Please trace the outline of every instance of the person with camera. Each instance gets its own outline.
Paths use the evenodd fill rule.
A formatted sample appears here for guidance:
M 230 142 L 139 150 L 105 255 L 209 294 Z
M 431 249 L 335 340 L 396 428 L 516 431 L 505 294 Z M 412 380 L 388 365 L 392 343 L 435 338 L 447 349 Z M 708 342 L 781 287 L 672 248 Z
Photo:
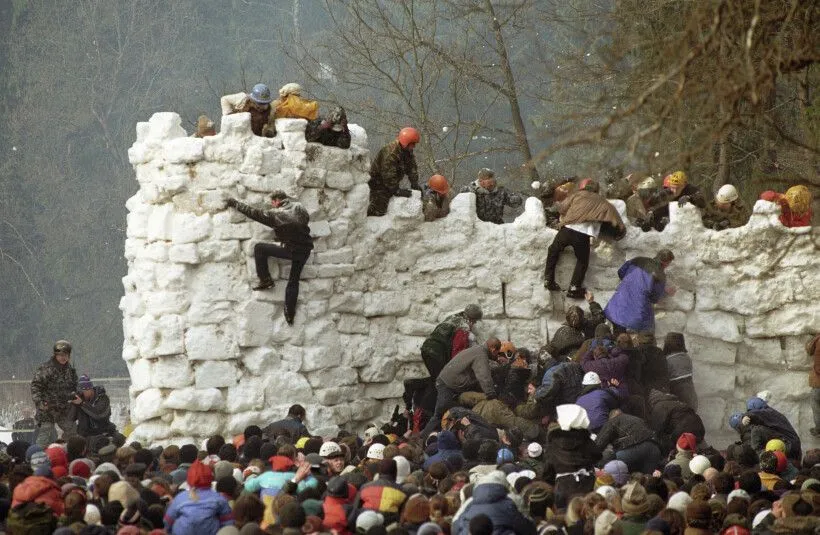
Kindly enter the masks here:
M 70 363 L 72 345 L 66 340 L 59 340 L 54 344 L 52 357 L 37 369 L 31 383 L 31 392 L 36 411 L 35 419 L 37 424 L 37 432 L 36 443 L 44 448 L 48 446 L 56 432 L 55 423 L 62 431 L 62 436 L 64 440 L 77 434 L 71 402 L 77 398 L 78 377 L 74 368 Z

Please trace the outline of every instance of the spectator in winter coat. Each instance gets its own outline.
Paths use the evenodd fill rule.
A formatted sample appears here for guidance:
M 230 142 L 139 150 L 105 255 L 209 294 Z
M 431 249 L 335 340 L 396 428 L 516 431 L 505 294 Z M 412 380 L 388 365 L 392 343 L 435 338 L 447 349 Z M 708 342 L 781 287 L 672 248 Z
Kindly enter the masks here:
M 615 387 L 620 397 L 625 398 L 630 394 L 627 385 L 627 368 L 629 364 L 629 355 L 615 345 L 601 343 L 595 344 L 593 340 L 593 346 L 585 352 L 581 358 L 581 366 L 585 372 L 596 372 L 600 379 L 603 387 Z
M 471 347 L 462 351 L 454 357 L 445 365 L 436 381 L 437 399 L 434 414 L 422 432 L 423 437 L 428 436 L 439 424 L 441 418 L 446 410 L 455 405 L 459 394 L 468 391 L 478 388 L 486 394 L 489 399 L 493 399 L 497 397 L 490 369 L 490 359 L 495 360 L 500 349 L 500 341 L 496 338 L 490 338 L 484 345 Z
M 299 291 L 299 281 L 302 270 L 314 248 L 309 226 L 309 215 L 300 203 L 291 200 L 284 191 L 276 190 L 271 193 L 271 209 L 265 210 L 254 208 L 231 197 L 225 203 L 248 217 L 273 229 L 277 239 L 283 246 L 258 241 L 254 247 L 254 257 L 259 284 L 253 290 L 265 290 L 275 286 L 268 267 L 268 258 L 272 257 L 290 260 L 290 272 L 285 294 L 285 318 L 289 325 L 293 323 Z
M 637 481 L 626 486 L 622 496 L 621 503 L 624 515 L 621 519 L 622 531 L 623 535 L 639 535 L 643 532 L 650 517 L 648 513 L 650 505 L 646 489 Z
M 615 452 L 616 459 L 625 462 L 631 472 L 638 471 L 650 475 L 658 466 L 663 456 L 661 451 L 654 438 L 654 433 L 643 420 L 635 416 L 622 413 L 619 409 L 615 409 L 610 412 L 609 418 L 597 434 L 595 441 L 598 447 L 602 450 L 611 444 Z
M 352 533 L 348 528 L 348 517 L 352 511 L 352 504 L 357 492 L 356 488 L 350 484 L 342 477 L 337 476 L 328 481 L 326 494 L 322 503 L 323 517 L 322 525 L 325 530 L 334 530 L 341 535 L 348 535 Z
M 681 472 L 681 477 L 685 480 L 689 478 L 692 474 L 689 465 L 695 453 L 697 443 L 697 439 L 693 433 L 683 433 L 678 438 L 675 445 L 676 452 L 674 457 L 666 466 L 674 465 L 679 467 Z
M 498 186 L 493 170 L 485 168 L 479 171 L 477 180 L 462 189 L 461 193 L 472 193 L 476 195 L 476 215 L 480 220 L 497 224 L 503 224 L 503 212 L 505 206 L 517 207 L 521 205 L 523 201 L 522 196 L 516 193 L 511 193 L 502 186 Z
M 560 287 L 555 280 L 555 271 L 561 252 L 567 247 L 572 247 L 576 258 L 576 262 L 567 296 L 574 299 L 579 299 L 585 296 L 584 280 L 589 262 L 591 238 L 597 238 L 601 232 L 619 239 L 625 234 L 625 226 L 615 207 L 604 197 L 598 193 L 598 183 L 589 179 L 579 191 L 560 204 L 561 228 L 549 247 L 545 268 L 544 285 L 549 291 L 561 291 Z
M 471 532 L 469 528 L 471 520 L 479 515 L 486 515 L 492 522 L 492 535 L 504 535 L 508 534 L 525 535 L 536 535 L 535 524 L 522 514 L 508 493 L 508 483 L 503 472 L 496 470 L 480 478 L 476 484 L 471 498 L 465 502 L 453 523 L 451 532 L 455 535 L 469 535 Z
M 441 371 L 448 362 L 459 353 L 470 346 L 470 341 L 472 330 L 476 323 L 482 319 L 483 314 L 481 308 L 475 304 L 470 304 L 461 312 L 449 316 L 439 323 L 429 336 L 425 340 L 421 347 L 421 353 L 422 359 L 432 379 L 437 379 Z
M 250 114 L 251 122 L 251 129 L 254 135 L 266 137 L 274 137 L 276 133 L 274 115 L 270 104 L 272 100 L 270 89 L 264 83 L 255 85 L 249 94 L 242 92 L 221 97 L 220 101 L 223 116 L 238 113 L 246 112 Z
M 584 311 L 579 306 L 571 306 L 566 313 L 566 323 L 560 327 L 547 345 L 547 349 L 552 357 L 558 360 L 565 360 L 572 357 L 582 345 L 584 341 L 594 337 L 596 327 L 606 321 L 602 308 L 594 299 L 594 295 L 587 291 L 584 296 L 589 305 L 590 312 L 589 317 L 585 317 Z
M 788 459 L 799 461 L 802 457 L 801 441 L 798 434 L 786 416 L 773 408 L 760 398 L 754 397 L 747 400 L 747 411 L 742 420 L 743 425 L 759 426 L 760 430 L 751 434 L 751 446 L 757 451 L 764 449 L 766 443 L 773 438 L 778 438 L 784 441 L 787 447 L 786 454 Z
M 816 334 L 806 345 L 806 352 L 813 360 L 812 367 L 809 372 L 809 385 L 812 389 L 812 404 L 813 426 L 810 430 L 811 435 L 815 437 L 820 436 L 820 334 Z
M 425 460 L 422 467 L 426 472 L 435 462 L 443 462 L 454 472 L 462 466 L 464 461 L 461 450 L 461 446 L 455 434 L 447 430 L 443 430 L 437 436 L 437 452 Z
M 789 228 L 793 227 L 810 226 L 812 221 L 812 212 L 811 208 L 812 200 L 811 194 L 807 187 L 803 185 L 799 185 L 789 188 L 784 195 L 770 190 L 764 192 L 760 195 L 760 199 L 776 203 L 780 206 L 781 210 L 780 220 L 783 225 Z
M 541 421 L 520 416 L 507 405 L 499 399 L 488 400 L 484 394 L 476 392 L 464 392 L 459 397 L 459 403 L 468 408 L 496 428 L 507 429 L 515 427 L 521 430 L 526 438 L 535 439 L 539 434 Z
M 587 372 L 584 376 L 582 382 L 583 388 L 581 394 L 575 403 L 586 410 L 590 421 L 589 430 L 593 433 L 598 433 L 601 428 L 607 421 L 609 417 L 610 411 L 616 408 L 620 405 L 620 399 L 616 389 L 612 388 L 603 388 L 601 384 L 601 380 L 597 373 L 593 372 Z
M 575 189 L 575 181 L 577 177 L 564 177 L 546 182 L 535 181 L 531 185 L 532 189 L 535 190 L 534 196 L 541 200 L 543 209 L 545 215 L 547 227 L 557 230 L 560 228 L 560 222 L 559 203 L 565 200 Z
M 317 142 L 323 145 L 328 146 L 349 149 L 351 142 L 351 135 L 349 130 L 347 117 L 344 108 L 338 106 L 332 110 L 330 115 L 324 118 L 317 118 L 308 122 L 305 132 L 306 141 L 311 142 Z
M 88 375 L 82 375 L 78 382 L 78 394 L 73 402 L 74 416 L 78 421 L 78 435 L 89 438 L 101 435 L 110 435 L 116 432 L 116 427 L 110 420 L 111 413 L 110 400 L 103 386 L 94 386 Z
M 665 392 L 669 390 L 669 377 L 667 361 L 661 349 L 655 345 L 655 338 L 652 332 L 645 331 L 634 334 L 635 348 L 641 362 L 640 386 L 645 394 L 653 390 Z M 639 391 L 631 392 L 635 394 L 641 393 Z
M 234 523 L 232 512 L 227 500 L 219 493 L 211 489 L 213 477 L 211 469 L 197 460 L 193 463 L 188 471 L 187 478 L 189 489 L 178 494 L 170 504 L 165 514 L 165 528 L 171 535 L 215 535 L 220 528 Z
M 602 458 L 600 449 L 592 439 L 588 430 L 589 420 L 585 410 L 580 405 L 566 404 L 556 407 L 557 424 L 552 425 L 547 434 L 547 442 L 545 448 L 545 478 L 548 482 L 554 479 L 555 505 L 559 510 L 565 508 L 571 496 L 592 491 L 595 483 L 594 465 Z
M 367 216 L 382 216 L 386 214 L 390 200 L 393 196 L 410 197 L 412 191 L 398 187 L 405 175 L 409 181 L 411 189 L 420 191 L 417 166 L 413 151 L 420 138 L 418 131 L 411 127 L 406 127 L 400 131 L 396 140 L 384 146 L 377 154 L 371 163 L 369 184 L 370 190 L 370 201 L 367 212 Z
M 698 443 L 702 442 L 705 436 L 705 428 L 703 422 L 697 413 L 675 396 L 671 394 L 661 392 L 657 390 L 651 390 L 648 397 L 649 423 L 656 435 L 663 450 L 667 451 L 671 449 L 676 437 L 684 433 L 690 433 L 694 435 Z
M 736 228 L 744 225 L 749 221 L 750 213 L 739 197 L 738 192 L 734 186 L 728 184 L 721 186 L 716 194 L 714 200 L 710 201 L 702 212 L 702 221 L 705 228 L 721 231 L 730 228 Z
M 401 508 L 407 499 L 407 495 L 398 483 L 396 484 L 397 468 L 396 462 L 392 459 L 384 459 L 379 463 L 378 478 L 363 485 L 359 490 L 358 496 L 353 506 L 353 511 L 349 521 L 357 516 L 363 510 L 372 510 L 384 515 L 386 525 L 398 521 Z
M 664 343 L 663 352 L 666 358 L 669 377 L 669 391 L 694 410 L 698 410 L 698 400 L 693 381 L 692 361 L 687 351 L 683 333 L 671 332 L 666 335 Z
M 263 432 L 270 440 L 274 440 L 278 435 L 286 435 L 295 443 L 299 438 L 311 436 L 304 423 L 306 416 L 306 409 L 301 405 L 295 404 L 290 406 L 287 414 L 284 419 L 273 422 L 264 428 Z
M 674 295 L 675 291 L 674 287 L 667 288 L 665 270 L 674 259 L 673 252 L 663 248 L 654 258 L 636 257 L 624 263 L 618 271 L 618 275 L 621 281 L 615 293 L 608 303 L 604 310 L 604 316 L 612 322 L 615 335 L 627 330 L 638 331 L 654 331 L 655 325 L 653 304 L 658 302 L 665 294 Z
M 574 403 L 581 393 L 584 373 L 581 365 L 575 362 L 560 362 L 550 358 L 545 365 L 546 369 L 540 385 L 535 392 L 535 399 L 541 409 L 542 415 L 553 416 L 557 405 Z

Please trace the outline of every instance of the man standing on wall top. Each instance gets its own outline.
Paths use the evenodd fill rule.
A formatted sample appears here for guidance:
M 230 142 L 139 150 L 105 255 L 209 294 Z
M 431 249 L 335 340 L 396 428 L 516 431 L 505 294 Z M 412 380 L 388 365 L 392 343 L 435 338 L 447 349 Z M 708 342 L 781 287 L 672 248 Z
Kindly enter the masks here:
M 54 425 L 59 426 L 63 433 L 62 438 L 66 439 L 76 434 L 76 425 L 74 421 L 70 401 L 76 398 L 78 376 L 70 361 L 72 346 L 67 340 L 59 340 L 54 345 L 52 358 L 37 369 L 31 383 L 31 395 L 37 412 L 35 418 L 38 428 L 36 442 L 44 448 L 49 444 L 55 432 Z
M 399 133 L 397 139 L 387 144 L 378 153 L 371 163 L 369 184 L 370 190 L 370 199 L 367 216 L 382 216 L 386 214 L 390 198 L 394 196 L 405 197 L 411 197 L 411 191 L 399 187 L 402 179 L 407 176 L 412 190 L 420 190 L 417 166 L 413 151 L 420 138 L 419 132 L 414 128 L 405 126 Z
M 270 90 L 266 84 L 255 84 L 249 95 L 243 92 L 222 96 L 220 100 L 222 115 L 246 112 L 250 113 L 252 131 L 255 135 L 265 137 L 274 137 L 276 133 L 274 117 L 271 106 L 272 98 Z
M 254 208 L 233 198 L 227 199 L 226 203 L 248 217 L 273 229 L 277 240 L 282 243 L 282 246 L 261 242 L 254 246 L 254 256 L 259 284 L 253 290 L 263 290 L 274 287 L 274 283 L 268 267 L 268 257 L 287 259 L 291 260 L 291 268 L 285 294 L 285 318 L 289 325 L 293 323 L 299 290 L 299 281 L 302 270 L 313 248 L 313 241 L 310 233 L 308 213 L 299 202 L 292 201 L 282 190 L 276 190 L 271 193 L 271 210 L 265 210 Z

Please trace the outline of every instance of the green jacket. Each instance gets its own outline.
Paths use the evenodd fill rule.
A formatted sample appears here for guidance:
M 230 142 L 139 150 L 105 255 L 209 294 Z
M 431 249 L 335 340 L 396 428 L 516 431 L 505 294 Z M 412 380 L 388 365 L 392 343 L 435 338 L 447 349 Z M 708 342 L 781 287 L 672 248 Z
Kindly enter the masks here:
M 50 421 L 57 416 L 68 413 L 71 407 L 69 403 L 77 390 L 78 376 L 73 366 L 69 363 L 62 365 L 53 357 L 37 369 L 31 383 L 31 391 L 32 399 L 38 412 L 37 420 L 42 421 Z
M 395 192 L 399 187 L 401 180 L 406 176 L 410 183 L 412 189 L 420 190 L 417 166 L 413 151 L 402 148 L 396 139 L 383 147 L 372 161 L 370 172 L 371 179 L 369 184 L 372 189 L 381 189 Z

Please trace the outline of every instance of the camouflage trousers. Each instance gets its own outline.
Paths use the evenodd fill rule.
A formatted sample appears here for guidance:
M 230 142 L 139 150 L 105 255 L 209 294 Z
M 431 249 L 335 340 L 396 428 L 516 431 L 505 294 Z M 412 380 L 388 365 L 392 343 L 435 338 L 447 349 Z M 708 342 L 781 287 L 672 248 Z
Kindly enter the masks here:
M 368 210 L 367 213 L 368 216 L 382 216 L 386 214 L 391 197 L 395 194 L 391 191 L 386 189 L 375 187 L 371 185 Z
M 50 415 L 46 418 L 37 418 L 38 421 L 36 433 L 36 443 L 45 449 L 46 447 L 57 439 L 57 433 L 55 428 L 55 424 L 59 427 L 62 432 L 61 438 L 65 440 L 77 434 L 77 427 L 76 422 L 73 417 L 73 412 L 71 411 L 65 413 Z M 45 419 L 50 421 L 42 421 Z

